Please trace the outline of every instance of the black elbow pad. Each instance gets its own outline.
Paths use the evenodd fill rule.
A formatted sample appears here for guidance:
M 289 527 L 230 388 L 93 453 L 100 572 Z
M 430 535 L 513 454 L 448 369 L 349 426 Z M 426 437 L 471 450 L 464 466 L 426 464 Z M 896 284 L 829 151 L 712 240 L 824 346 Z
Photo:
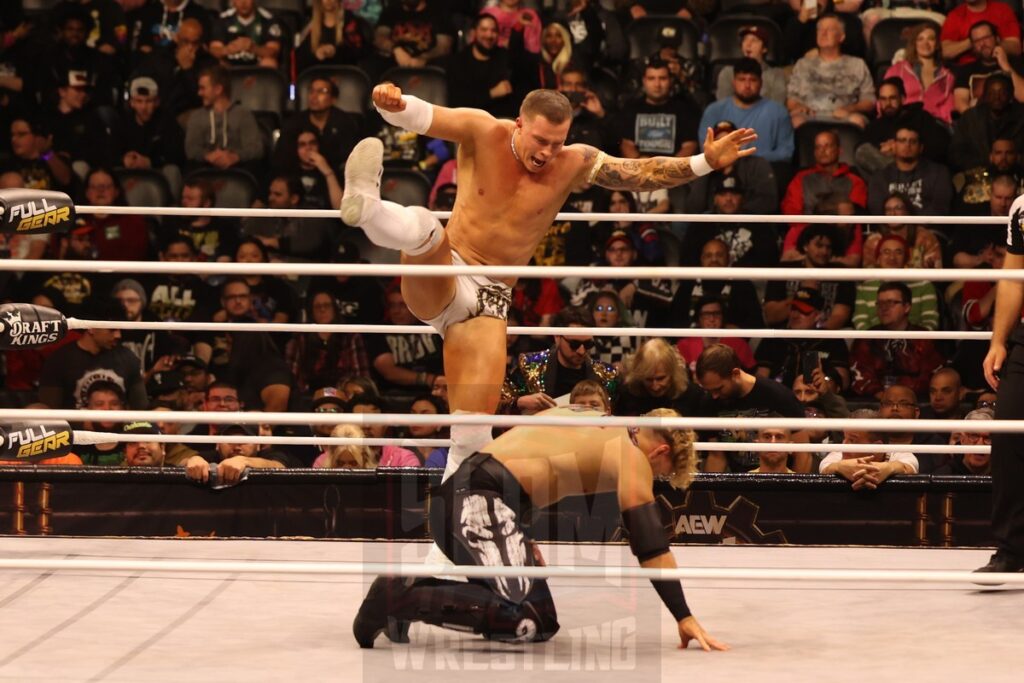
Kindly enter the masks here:
M 663 525 L 659 509 L 655 502 L 650 502 L 622 511 L 623 525 L 629 535 L 629 542 L 631 550 L 641 563 L 669 551 L 669 534 Z

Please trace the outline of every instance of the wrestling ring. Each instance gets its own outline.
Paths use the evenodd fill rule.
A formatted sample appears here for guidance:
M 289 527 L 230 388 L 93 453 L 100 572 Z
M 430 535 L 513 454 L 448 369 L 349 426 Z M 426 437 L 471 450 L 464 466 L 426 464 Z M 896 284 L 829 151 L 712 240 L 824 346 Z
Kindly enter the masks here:
M 987 549 L 938 548 L 718 545 L 673 546 L 679 570 L 642 570 L 623 543 L 541 543 L 547 568 L 458 567 L 424 564 L 429 545 L 422 541 L 390 541 L 105 538 L 10 536 L 0 538 L 0 613 L 7 628 L 0 650 L 0 681 L 272 681 L 293 679 L 384 682 L 407 676 L 430 681 L 522 680 L 651 681 L 702 680 L 807 681 L 1018 680 L 1020 636 L 1024 631 L 1024 574 L 971 575 L 989 556 Z M 471 576 L 547 575 L 564 628 L 549 643 L 504 644 L 416 623 L 405 646 L 379 638 L 374 650 L 361 650 L 352 639 L 351 622 L 374 574 L 431 575 L 441 573 Z M 626 425 L 719 429 L 736 423 L 722 418 L 678 418 L 280 413 L 210 413 L 125 411 L 117 416 L 124 421 L 291 424 L 334 422 L 359 424 Z M 292 264 L 208 264 L 4 261 L 0 269 L 150 273 L 431 275 L 437 267 Z M 445 267 L 440 272 L 528 277 L 629 277 L 791 279 L 781 269 L 627 268 L 515 268 Z M 852 427 L 882 431 L 1019 432 L 1024 421 L 878 420 L 760 418 L 749 420 L 749 427 L 836 429 Z M 707 629 L 732 647 L 728 653 L 680 652 L 675 624 L 645 578 L 683 578 L 690 604 Z M 260 443 L 445 445 L 446 440 L 346 439 L 314 437 L 200 437 L 118 434 L 116 440 L 210 443 L 228 440 Z M 991 280 L 988 270 L 811 270 L 800 272 L 807 279 Z M 869 338 L 872 332 L 658 329 L 643 332 L 668 336 Z M 698 443 L 698 450 L 871 451 L 878 447 L 828 444 Z M 254 325 L 260 331 L 427 332 L 418 325 Z M 109 411 L 3 410 L 0 421 L 111 419 Z M 77 212 L 247 216 L 248 210 L 82 207 Z M 113 323 L 68 319 L 68 328 L 223 329 L 219 324 Z M 637 328 L 511 328 L 510 333 L 636 336 Z M 885 450 L 942 453 L 988 452 L 988 446 L 889 446 Z M 986 332 L 883 333 L 885 337 L 988 338 Z M 616 220 L 692 220 L 706 217 L 605 214 Z M 109 434 L 76 430 L 75 443 L 114 441 Z M 966 218 L 912 217 L 913 223 L 969 223 Z M 603 215 L 565 214 L 565 220 L 600 220 Z M 756 222 L 785 222 L 787 217 L 758 215 Z M 838 223 L 849 217 L 822 217 L 807 221 Z M 874 222 L 899 223 L 901 217 L 878 217 Z

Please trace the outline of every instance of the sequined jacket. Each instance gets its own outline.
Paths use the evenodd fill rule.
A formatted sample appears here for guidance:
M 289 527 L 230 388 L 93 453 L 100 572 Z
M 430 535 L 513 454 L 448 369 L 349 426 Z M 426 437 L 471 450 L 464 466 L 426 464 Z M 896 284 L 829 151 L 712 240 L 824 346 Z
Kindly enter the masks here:
M 555 386 L 555 378 L 558 366 L 557 361 L 553 361 L 555 349 L 551 348 L 543 351 L 520 354 L 515 367 L 510 373 L 503 386 L 499 408 L 499 412 L 509 413 L 516 412 L 516 402 L 519 397 L 540 392 L 546 392 L 548 388 Z M 618 370 L 612 366 L 588 356 L 585 366 L 587 379 L 596 381 L 604 386 L 614 405 L 620 380 Z

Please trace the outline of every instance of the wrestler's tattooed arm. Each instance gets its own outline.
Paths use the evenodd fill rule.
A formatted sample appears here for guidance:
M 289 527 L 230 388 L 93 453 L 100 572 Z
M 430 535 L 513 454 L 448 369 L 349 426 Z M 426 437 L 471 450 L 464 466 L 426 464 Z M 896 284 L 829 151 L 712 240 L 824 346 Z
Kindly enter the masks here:
M 697 177 L 691 168 L 689 157 L 656 157 L 641 159 L 629 159 L 610 157 L 605 157 L 595 174 L 593 183 L 610 190 L 621 190 L 642 191 L 674 187 L 691 181 Z

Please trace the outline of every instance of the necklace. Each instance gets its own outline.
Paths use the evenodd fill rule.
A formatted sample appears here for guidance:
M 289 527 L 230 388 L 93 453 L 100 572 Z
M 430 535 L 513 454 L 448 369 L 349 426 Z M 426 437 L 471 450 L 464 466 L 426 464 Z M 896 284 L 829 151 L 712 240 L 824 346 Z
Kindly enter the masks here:
M 516 160 L 521 163 L 522 161 L 515 148 L 514 143 L 515 133 L 514 129 L 510 138 L 510 145 L 512 153 Z

